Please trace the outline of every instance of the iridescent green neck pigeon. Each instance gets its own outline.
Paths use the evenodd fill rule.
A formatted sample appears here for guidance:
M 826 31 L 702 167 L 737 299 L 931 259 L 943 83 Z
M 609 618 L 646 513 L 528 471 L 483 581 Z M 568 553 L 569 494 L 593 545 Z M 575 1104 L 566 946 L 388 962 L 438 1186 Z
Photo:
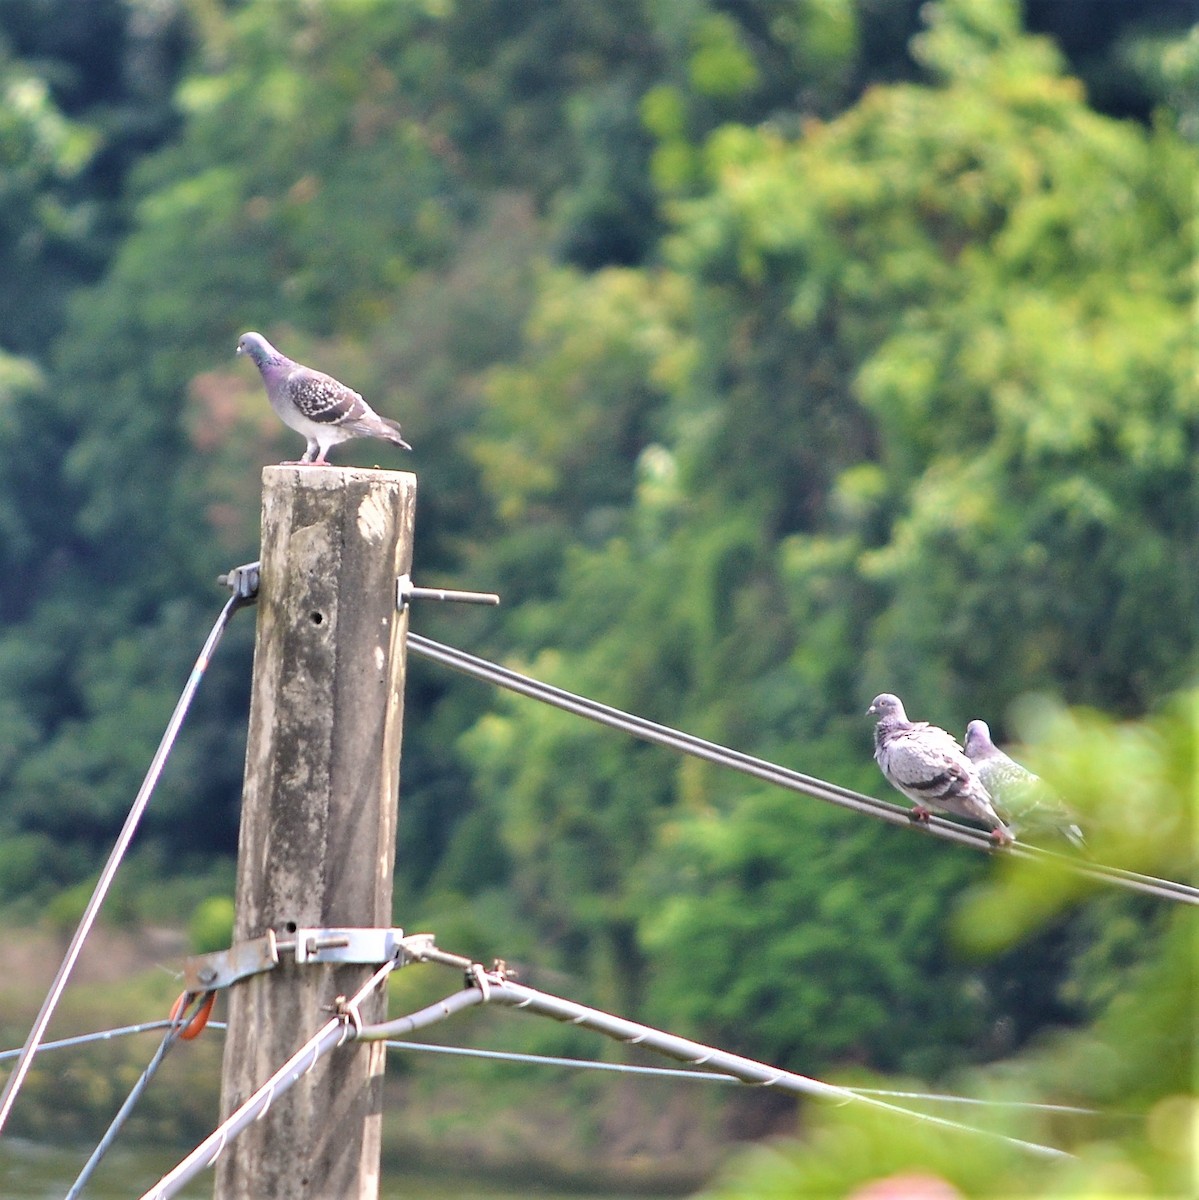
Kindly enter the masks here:
M 1080 849 L 1086 845 L 1083 833 L 1068 810 L 1050 790 L 1040 777 L 1029 771 L 993 744 L 987 722 L 973 719 L 967 726 L 964 748 L 998 809 L 1006 816 L 1014 831 L 1019 833 L 1051 830 L 1063 836 Z
M 305 452 L 298 463 L 328 466 L 326 456 L 331 446 L 355 438 L 375 437 L 410 451 L 410 446 L 402 437 L 399 423 L 374 413 L 361 395 L 329 376 L 288 359 L 257 332 L 246 332 L 238 340 L 237 354 L 248 354 L 260 370 L 271 407 L 286 425 L 303 435 L 308 443 Z

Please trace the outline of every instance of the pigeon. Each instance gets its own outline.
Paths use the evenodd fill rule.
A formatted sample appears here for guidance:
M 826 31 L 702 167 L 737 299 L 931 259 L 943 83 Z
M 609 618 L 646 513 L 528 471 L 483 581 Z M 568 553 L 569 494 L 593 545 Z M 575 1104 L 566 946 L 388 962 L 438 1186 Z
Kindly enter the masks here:
M 1022 766 L 993 744 L 987 722 L 975 719 L 968 723 L 964 745 L 965 754 L 974 764 L 979 775 L 996 805 L 1010 821 L 1013 833 L 1048 829 L 1059 833 L 1080 849 L 1086 845 L 1083 833 L 1068 810 L 1053 794 L 1039 777 Z
M 286 425 L 303 435 L 308 443 L 298 464 L 327 465 L 326 455 L 332 446 L 354 438 L 375 437 L 407 450 L 412 448 L 402 437 L 400 424 L 374 412 L 361 395 L 330 376 L 289 360 L 257 332 L 246 332 L 238 339 L 237 354 L 248 354 L 260 370 L 271 407 Z
M 909 813 L 912 820 L 927 822 L 931 811 L 946 812 L 978 821 L 990 827 L 992 838 L 1002 845 L 1012 841 L 1013 836 L 995 810 L 978 772 L 959 744 L 947 731 L 926 722 L 910 722 L 899 698 L 888 692 L 875 697 L 866 714 L 878 716 L 874 736 L 876 761 L 888 782 L 917 805 Z

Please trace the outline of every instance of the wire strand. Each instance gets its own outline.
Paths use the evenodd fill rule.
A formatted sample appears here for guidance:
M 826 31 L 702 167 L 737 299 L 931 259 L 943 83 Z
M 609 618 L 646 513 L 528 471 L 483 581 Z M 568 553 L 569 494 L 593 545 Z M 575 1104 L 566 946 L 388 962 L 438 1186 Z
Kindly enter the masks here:
M 131 842 L 158 781 L 195 694 L 232 615 L 245 602 L 235 594 L 227 601 L 208 635 L 182 692 L 115 844 L 103 869 L 31 1030 L 0 1096 L 0 1132 L 2 1132 L 39 1045 L 123 858 Z
M 320 1059 L 347 1042 L 355 1040 L 359 1026 L 351 1016 L 366 997 L 400 964 L 393 959 L 384 963 L 319 1031 L 307 1040 L 287 1061 L 172 1170 L 165 1175 L 142 1196 L 140 1200 L 166 1200 L 175 1195 L 200 1172 L 214 1165 L 229 1143 L 250 1124 L 264 1116 L 275 1099 L 284 1093 L 316 1066 Z
M 475 984 L 426 1011 L 439 1013 L 474 1003 L 497 1003 L 521 1011 L 557 1020 L 700 1067 L 711 1066 L 734 1077 L 744 1084 L 774 1088 L 826 1100 L 859 1103 L 939 1127 L 994 1138 L 1043 1158 L 1072 1158 L 1066 1151 L 907 1108 L 870 1095 L 858 1094 L 851 1090 L 730 1053 L 512 982 L 501 974 L 479 970 Z M 408 1032 L 404 1020 L 365 1026 L 358 1035 L 361 1041 L 390 1041 L 396 1033 Z M 159 1200 L 148 1196 L 142 1200 Z
M 183 1005 L 175 1018 L 166 1022 L 167 1029 L 154 1055 L 133 1086 L 99 1142 L 77 1177 L 64 1200 L 77 1200 L 86 1185 L 115 1140 L 168 1053 L 179 1040 L 187 1024 L 187 1005 Z M 203 1005 L 205 997 L 201 995 L 193 998 L 198 1005 Z
M 413 653 L 472 677 L 648 741 L 852 811 L 864 813 L 894 825 L 916 829 L 907 809 L 649 720 L 540 681 L 490 661 L 410 632 L 407 645 Z M 1088 863 L 1018 841 L 1006 847 L 1001 854 L 1057 866 L 1102 882 L 1177 902 L 1199 905 L 1199 888 L 1100 864 Z M 931 836 L 995 854 L 996 848 L 989 834 L 936 817 L 918 827 Z
M 697 1069 L 667 1068 L 515 1052 L 498 1051 L 440 1044 L 394 1040 L 387 1040 L 384 1044 L 388 1049 L 485 1060 L 704 1082 L 739 1084 L 744 1082 L 732 1074 Z M 1097 1110 L 1073 1106 L 1014 1100 L 994 1100 L 945 1094 L 870 1088 L 846 1085 L 844 1089 L 857 1095 L 872 1095 L 937 1103 L 1020 1109 L 1078 1115 L 1104 1115 Z

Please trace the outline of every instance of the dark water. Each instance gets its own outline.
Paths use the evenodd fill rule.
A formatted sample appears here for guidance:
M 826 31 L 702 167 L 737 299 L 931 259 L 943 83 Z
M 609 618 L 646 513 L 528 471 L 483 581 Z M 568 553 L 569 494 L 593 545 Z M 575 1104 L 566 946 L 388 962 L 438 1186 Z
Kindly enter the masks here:
M 63 1200 L 91 1152 L 86 1148 L 66 1150 L 6 1138 L 0 1142 L 0 1200 Z M 380 1192 L 381 1200 L 633 1200 L 616 1194 L 586 1195 L 539 1190 L 534 1187 L 493 1186 L 486 1181 L 438 1178 L 408 1175 L 390 1178 L 385 1175 Z M 166 1152 L 113 1148 L 84 1190 L 82 1200 L 136 1200 L 183 1157 L 187 1150 Z M 206 1170 L 178 1195 L 184 1200 L 212 1200 L 213 1173 Z

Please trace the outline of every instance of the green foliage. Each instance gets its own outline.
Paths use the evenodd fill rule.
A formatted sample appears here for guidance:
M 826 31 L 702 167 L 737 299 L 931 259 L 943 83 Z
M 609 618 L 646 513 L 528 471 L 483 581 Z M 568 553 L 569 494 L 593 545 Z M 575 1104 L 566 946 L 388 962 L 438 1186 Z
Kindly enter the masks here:
M 919 713 L 960 729 L 975 714 L 1000 722 L 1013 699 L 1037 687 L 1135 712 L 1185 680 L 1195 664 L 1190 629 L 1153 614 L 1196 608 L 1194 554 L 1196 398 L 1186 372 L 1189 199 L 1194 154 L 1172 134 L 1118 125 L 1090 113 L 1047 43 L 1020 37 L 1013 7 L 962 4 L 942 7 L 920 50 L 944 82 L 875 90 L 844 115 L 793 140 L 770 128 L 722 127 L 704 146 L 705 190 L 677 206 L 664 268 L 547 278 L 525 336 L 538 353 L 521 371 L 495 371 L 479 458 L 499 515 L 546 539 L 555 520 L 572 517 L 574 543 L 560 559 L 556 596 L 523 606 L 506 628 L 527 647 L 533 674 L 843 782 L 876 787 L 861 708 L 875 691 L 897 687 Z M 609 966 L 615 991 L 769 1058 L 853 1057 L 925 1071 L 1003 1047 L 1002 1027 L 1024 1038 L 1039 1022 L 1079 1015 L 1054 954 L 1094 955 L 1095 931 L 1073 924 L 1003 961 L 1002 970 L 1041 984 L 1039 997 L 961 962 L 944 915 L 967 866 L 938 857 L 913 889 L 910 857 L 879 868 L 894 852 L 894 833 L 847 835 L 793 801 L 764 802 L 699 768 L 678 767 L 524 703 L 483 719 L 464 742 L 484 794 L 503 797 L 493 816 L 526 911 L 570 960 Z M 591 431 L 619 432 L 633 400 L 643 404 L 638 479 Z M 676 97 L 659 90 L 647 102 L 646 117 L 667 141 L 684 127 Z M 599 508 L 618 484 L 632 502 Z
M 292 445 L 232 349 L 237 333 L 256 326 L 405 422 L 421 481 L 416 568 L 424 581 L 501 590 L 498 613 L 422 612 L 421 629 L 515 662 L 552 681 L 844 784 L 881 791 L 862 708 L 875 691 L 899 690 L 913 712 L 959 731 L 975 715 L 1028 738 L 1030 760 L 1080 807 L 1099 856 L 1185 874 L 1185 817 L 1138 794 L 1127 802 L 1060 745 L 1108 748 L 1167 795 L 1194 760 L 1072 704 L 1132 717 L 1195 677 L 1198 400 L 1190 371 L 1194 217 L 1190 40 L 1138 29 L 1111 51 L 1152 80 L 1153 126 L 1113 120 L 1090 107 L 1051 39 L 1023 35 L 1015 2 L 880 5 L 863 1 L 343 0 L 311 5 L 97 6 L 13 0 L 0 16 L 14 49 L 0 54 L 0 266 L 0 652 L 0 898 L 27 914 L 53 903 L 64 929 L 129 803 L 218 600 L 212 576 L 256 553 L 259 467 Z M 407 698 L 397 919 L 429 921 L 448 946 L 570 973 L 570 991 L 806 1068 L 844 1060 L 937 1075 L 1113 1005 L 1140 961 L 1173 940 L 1146 910 L 995 871 L 1002 909 L 981 893 L 955 918 L 957 899 L 989 871 L 980 861 L 762 789 L 414 663 Z M 195 919 L 198 944 L 218 940 L 229 881 L 207 859 L 234 846 L 252 620 L 240 617 L 213 668 L 148 820 L 147 847 L 112 900 L 118 920 Z M 838 1176 L 863 1138 L 834 1115 L 827 1136 Z M 861 1163 L 899 1168 L 925 1152 L 920 1139 Z M 107 108 L 86 45 L 119 85 Z M 995 1188 L 1024 1186 L 1019 1166 L 993 1163 Z M 1015 702 L 1032 691 L 1054 698 L 1034 719 Z M 389 452 L 368 444 L 338 454 L 372 464 Z M 967 1163 L 946 1177 L 974 1189 L 979 1176 Z M 918 6 L 928 23 L 907 53 Z
M 926 1187 L 953 1185 L 961 1196 L 1187 1195 L 1193 1181 L 1193 1144 L 1188 1132 L 1195 1110 L 1193 914 L 1179 906 L 1168 914 L 1153 950 L 1107 997 L 1095 1025 L 1058 1038 L 1033 1052 L 962 1078 L 957 1092 L 984 1098 L 1077 1104 L 1120 1116 L 1116 1122 L 1084 1117 L 1067 1123 L 1041 1114 L 1000 1122 L 986 1110 L 970 1109 L 970 1123 L 1061 1147 L 1075 1157 L 1050 1163 L 969 1135 L 936 1131 L 852 1105 L 805 1111 L 802 1139 L 734 1159 L 710 1196 L 846 1195 L 867 1182 L 922 1176 Z M 1191 692 L 1146 721 L 1119 725 L 1093 714 L 1057 712 L 1038 721 L 1044 765 L 1073 803 L 1090 804 L 1088 815 L 1113 860 L 1136 862 L 1147 871 L 1182 874 L 1191 854 L 1199 693 Z M 1078 877 L 1008 863 L 959 908 L 960 937 L 989 949 L 1021 938 L 1079 901 Z
M 980 865 L 923 842 L 900 853 L 894 831 L 875 829 L 842 812 L 806 812 L 803 798 L 772 792 L 745 795 L 729 815 L 689 814 L 663 825 L 648 890 L 643 936 L 655 964 L 653 1002 L 663 1022 L 687 1021 L 724 1046 L 752 1047 L 755 1055 L 811 1073 L 831 1060 L 864 1059 L 889 1068 L 936 1070 L 970 1055 L 982 1018 L 992 1019 L 981 982 L 969 964 L 947 962 L 940 897 L 977 875 Z M 933 1048 L 921 1031 L 935 1010 L 939 1044 Z M 914 873 L 923 880 L 919 893 L 909 886 Z
M 72 279 L 72 261 L 92 233 L 92 213 L 71 194 L 71 183 L 86 166 L 98 141 L 95 132 L 66 118 L 56 105 L 44 80 L 29 69 L 9 58 L 0 40 L 0 331 L 0 345 L 25 352 L 38 347 L 52 334 L 67 281 Z
M 197 907 L 189 923 L 188 934 L 191 953 L 200 954 L 225 950 L 233 944 L 234 903 L 230 896 L 210 896 Z

